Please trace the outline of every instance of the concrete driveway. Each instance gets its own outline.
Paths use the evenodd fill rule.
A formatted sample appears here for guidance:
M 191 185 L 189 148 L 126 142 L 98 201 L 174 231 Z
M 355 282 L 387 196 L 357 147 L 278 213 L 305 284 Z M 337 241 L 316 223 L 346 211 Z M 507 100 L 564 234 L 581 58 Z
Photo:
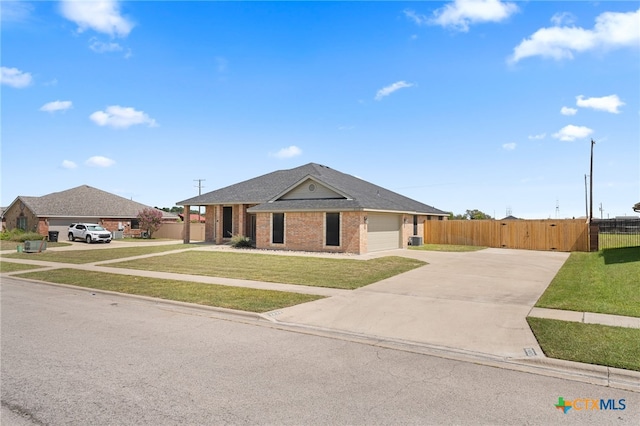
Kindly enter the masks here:
M 533 349 L 539 356 L 542 352 L 528 326 L 525 319 L 535 303 L 568 257 L 568 253 L 547 252 L 501 249 L 486 249 L 481 251 L 461 253 L 429 252 L 407 250 L 379 253 L 375 255 L 404 255 L 427 261 L 428 265 L 356 290 L 344 295 L 335 296 L 269 313 L 276 321 L 409 341 L 466 352 L 508 358 L 526 357 L 525 349 Z

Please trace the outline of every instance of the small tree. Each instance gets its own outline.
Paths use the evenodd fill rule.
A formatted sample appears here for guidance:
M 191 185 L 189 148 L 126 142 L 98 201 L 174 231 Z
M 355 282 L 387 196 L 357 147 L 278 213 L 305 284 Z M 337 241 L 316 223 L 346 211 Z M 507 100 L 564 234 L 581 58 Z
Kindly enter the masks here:
M 162 212 L 156 209 L 152 208 L 146 208 L 138 213 L 137 218 L 139 221 L 140 228 L 148 233 L 149 238 L 151 238 L 154 232 L 158 230 L 162 223 Z

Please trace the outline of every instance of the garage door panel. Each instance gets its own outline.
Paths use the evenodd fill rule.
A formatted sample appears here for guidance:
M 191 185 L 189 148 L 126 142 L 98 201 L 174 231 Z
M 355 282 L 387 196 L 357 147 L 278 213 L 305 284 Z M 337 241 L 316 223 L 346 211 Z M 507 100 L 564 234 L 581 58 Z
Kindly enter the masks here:
M 69 226 L 73 223 L 85 222 L 90 223 L 95 223 L 97 219 L 93 218 L 63 218 L 61 219 L 49 219 L 49 231 L 58 231 L 61 236 L 66 235 Z
M 368 231 L 367 235 L 368 245 L 368 251 L 370 252 L 383 250 L 396 249 L 400 247 L 400 215 L 395 215 L 373 214 L 368 216 Z

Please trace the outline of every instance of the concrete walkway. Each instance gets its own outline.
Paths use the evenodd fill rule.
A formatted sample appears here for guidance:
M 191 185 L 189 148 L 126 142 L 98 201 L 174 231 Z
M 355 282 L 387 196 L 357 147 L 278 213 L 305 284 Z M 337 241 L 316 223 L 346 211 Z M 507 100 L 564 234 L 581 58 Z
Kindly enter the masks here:
M 322 295 L 324 299 L 267 313 L 264 317 L 276 322 L 324 330 L 359 334 L 375 338 L 412 342 L 465 352 L 503 358 L 519 358 L 543 354 L 525 319 L 528 315 L 562 320 L 640 328 L 640 319 L 607 315 L 532 308 L 569 255 L 563 253 L 500 249 L 486 249 L 476 252 L 456 253 L 402 250 L 373 253 L 361 256 L 347 255 L 320 255 L 364 260 L 389 255 L 399 255 L 425 260 L 428 265 L 356 290 L 347 290 L 181 274 L 107 267 L 108 263 L 134 259 L 130 258 L 86 264 L 71 264 L 40 261 L 28 258 L 5 260 L 9 262 L 35 264 L 47 269 L 68 268 L 187 281 Z M 70 247 L 51 248 L 46 251 L 113 248 L 125 245 L 157 244 L 175 244 L 175 242 L 129 243 L 114 241 L 111 245 L 75 243 Z M 229 250 L 228 246 L 210 246 L 204 245 L 144 256 L 160 256 L 187 250 Z M 264 252 L 276 255 L 317 255 L 308 253 Z

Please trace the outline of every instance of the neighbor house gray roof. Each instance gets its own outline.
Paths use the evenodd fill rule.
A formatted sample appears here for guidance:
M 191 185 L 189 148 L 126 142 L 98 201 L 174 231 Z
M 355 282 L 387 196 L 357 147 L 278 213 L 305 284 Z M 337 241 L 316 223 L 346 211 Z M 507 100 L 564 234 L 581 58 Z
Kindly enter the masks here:
M 277 171 L 176 203 L 178 205 L 252 204 L 258 204 L 248 210 L 252 212 L 265 211 L 328 210 L 368 210 L 395 211 L 441 215 L 447 215 L 448 213 L 355 177 L 319 164 L 310 163 L 293 169 Z M 276 198 L 307 178 L 311 178 L 346 196 L 342 199 L 276 200 Z
M 107 218 L 136 218 L 139 212 L 149 206 L 85 185 L 39 197 L 29 196 L 20 196 L 13 202 L 22 201 L 37 217 L 84 217 Z M 178 215 L 162 211 L 164 219 L 177 219 Z

